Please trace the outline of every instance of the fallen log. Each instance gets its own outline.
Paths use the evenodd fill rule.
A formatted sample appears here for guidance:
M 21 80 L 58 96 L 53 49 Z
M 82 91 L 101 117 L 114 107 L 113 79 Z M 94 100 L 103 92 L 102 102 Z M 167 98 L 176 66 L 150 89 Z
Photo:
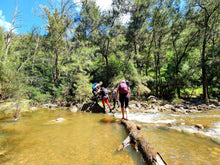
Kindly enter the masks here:
M 133 144 L 134 144 L 136 151 L 138 151 L 141 153 L 144 160 L 147 165 L 167 165 L 166 163 L 158 152 L 155 152 L 154 148 L 150 145 L 144 137 L 140 134 L 139 130 L 141 129 L 139 125 L 137 125 L 130 121 L 121 119 L 121 122 L 126 128 L 129 134 L 128 136 L 117 149 L 117 151 L 121 151 L 119 150 L 126 148 L 130 143 Z

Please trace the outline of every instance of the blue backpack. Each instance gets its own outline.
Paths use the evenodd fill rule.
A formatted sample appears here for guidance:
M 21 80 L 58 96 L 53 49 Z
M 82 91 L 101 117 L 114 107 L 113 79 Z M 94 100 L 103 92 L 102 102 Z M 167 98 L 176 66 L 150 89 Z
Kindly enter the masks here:
M 95 90 L 96 90 L 95 86 L 99 83 L 95 83 L 92 85 L 92 89 Z

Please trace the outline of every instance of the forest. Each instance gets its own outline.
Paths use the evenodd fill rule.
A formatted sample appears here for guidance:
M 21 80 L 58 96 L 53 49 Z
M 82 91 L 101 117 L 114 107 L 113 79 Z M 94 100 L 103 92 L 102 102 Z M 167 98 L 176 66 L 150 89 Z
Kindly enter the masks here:
M 78 4 L 70 0 L 61 0 L 58 5 L 48 2 L 48 6 L 39 6 L 43 22 L 41 26 L 33 28 L 26 34 L 16 34 L 16 29 L 20 28 L 19 23 L 19 5 L 15 7 L 10 29 L 7 31 L 0 27 L 0 101 L 28 99 L 34 104 L 41 104 L 47 102 L 83 102 L 89 100 L 92 95 L 92 84 L 103 80 L 103 85 L 109 89 L 117 86 L 122 79 L 129 80 L 131 85 L 131 98 L 145 100 L 148 96 L 153 95 L 159 98 L 167 100 L 182 98 L 198 98 L 206 103 L 211 99 L 220 100 L 220 0 L 113 0 L 111 9 L 102 11 L 94 0 L 82 0 Z M 129 16 L 127 22 L 122 21 L 123 16 Z M 80 11 L 75 10 L 80 5 Z

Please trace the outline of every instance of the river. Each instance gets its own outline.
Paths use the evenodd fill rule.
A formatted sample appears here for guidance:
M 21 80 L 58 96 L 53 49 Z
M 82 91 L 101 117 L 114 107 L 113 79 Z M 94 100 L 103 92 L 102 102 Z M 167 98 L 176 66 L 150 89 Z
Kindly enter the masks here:
M 68 165 L 86 164 L 91 165 L 116 165 L 120 164 L 131 165 L 140 165 L 144 164 L 139 154 L 129 145 L 124 151 L 116 152 L 117 148 L 120 144 L 127 136 L 124 128 L 120 123 L 99 122 L 103 118 L 112 118 L 105 114 L 94 114 L 83 112 L 72 113 L 66 110 L 39 110 L 35 112 L 22 113 L 20 121 L 12 121 L 11 118 L 1 118 L 0 123 L 0 164 L 24 164 L 61 165 L 59 164 Z M 215 110 L 204 113 L 195 113 L 186 115 L 182 114 L 158 113 L 129 113 L 129 119 L 142 125 L 142 134 L 162 156 L 169 165 L 220 165 L 220 112 Z M 205 130 L 199 130 L 193 125 L 200 124 L 205 126 Z M 116 113 L 116 117 L 120 118 L 122 114 Z

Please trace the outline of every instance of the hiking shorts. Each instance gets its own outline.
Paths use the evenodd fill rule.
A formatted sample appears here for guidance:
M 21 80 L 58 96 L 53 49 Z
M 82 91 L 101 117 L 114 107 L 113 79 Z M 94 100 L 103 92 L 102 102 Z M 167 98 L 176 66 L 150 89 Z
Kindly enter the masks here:
M 128 108 L 130 97 L 129 98 L 129 93 L 119 93 L 119 100 L 121 104 L 121 107 L 123 108 L 125 108 L 123 107 Z

